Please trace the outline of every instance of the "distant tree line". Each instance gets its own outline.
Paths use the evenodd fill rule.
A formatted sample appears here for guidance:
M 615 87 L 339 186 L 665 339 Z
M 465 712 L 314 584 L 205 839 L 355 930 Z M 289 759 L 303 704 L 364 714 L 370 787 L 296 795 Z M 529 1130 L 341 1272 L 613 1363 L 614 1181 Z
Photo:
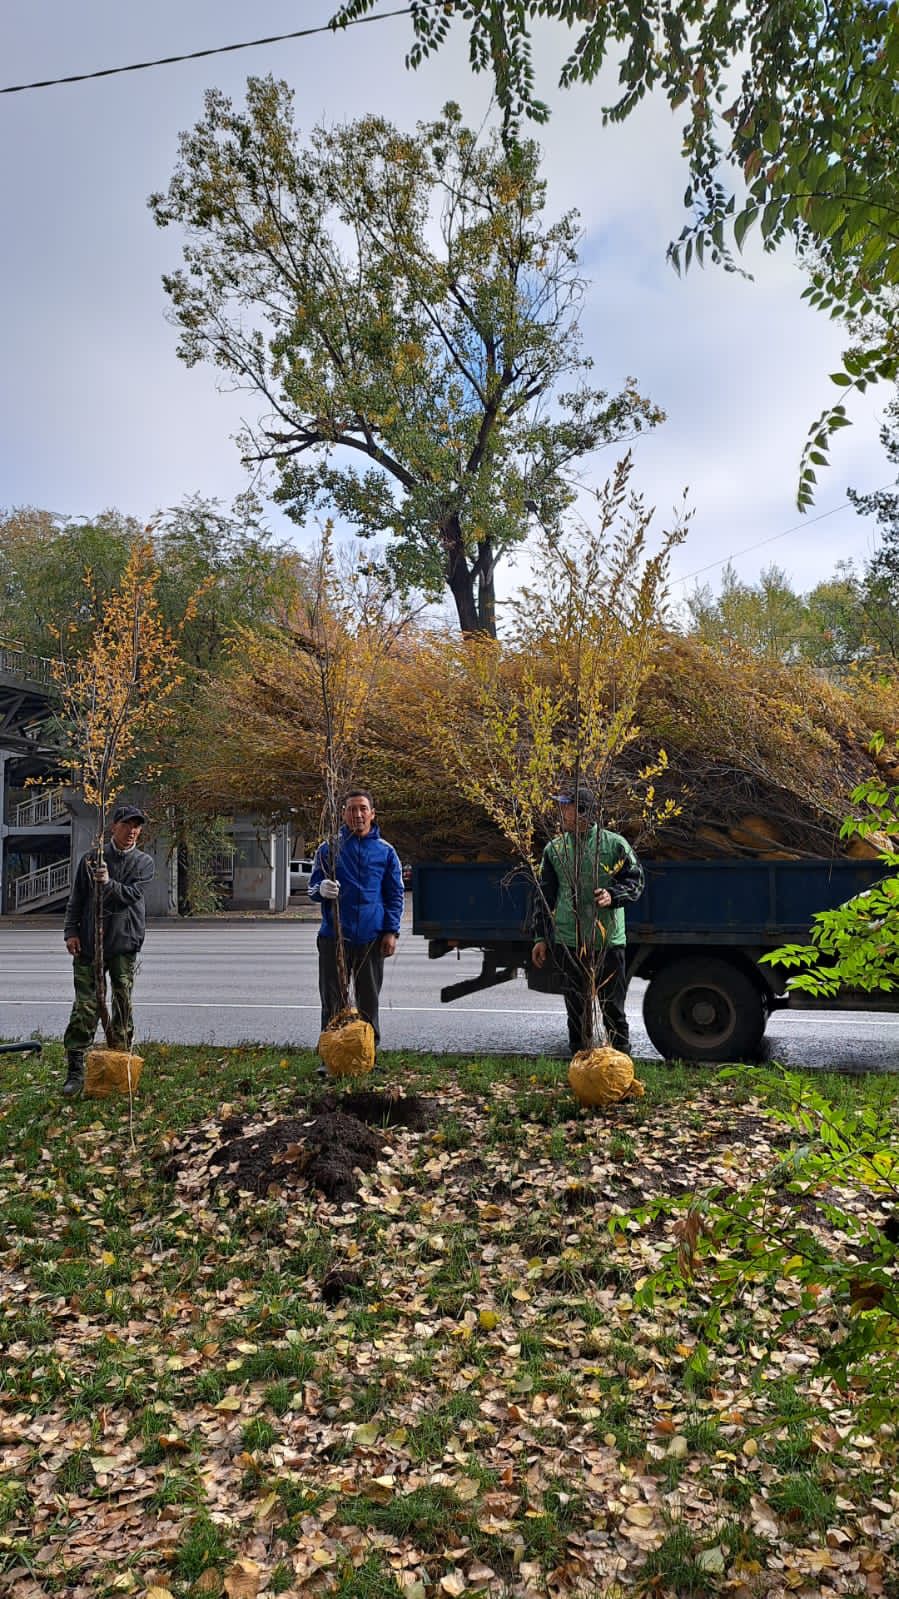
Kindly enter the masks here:
M 803 662 L 840 673 L 855 663 L 899 660 L 899 489 L 890 489 L 866 496 L 849 489 L 849 497 L 861 514 L 874 518 L 877 537 L 868 560 L 839 562 L 833 574 L 804 594 L 797 592 L 783 569 L 774 564 L 765 569 L 756 583 L 741 581 L 730 563 L 725 568 L 717 595 L 708 584 L 697 587 L 685 602 L 683 625 L 712 644 L 737 643 L 749 651 L 784 663 Z M 889 460 L 899 466 L 899 402 L 893 401 L 880 435 Z

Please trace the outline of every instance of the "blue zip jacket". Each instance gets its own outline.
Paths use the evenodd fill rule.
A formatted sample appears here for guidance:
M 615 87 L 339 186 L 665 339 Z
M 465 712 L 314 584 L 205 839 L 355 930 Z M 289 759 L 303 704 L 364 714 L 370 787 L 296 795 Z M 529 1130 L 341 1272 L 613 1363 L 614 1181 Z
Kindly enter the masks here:
M 321 898 L 320 885 L 326 877 L 334 876 L 340 885 L 339 908 L 342 933 L 348 944 L 367 944 L 387 933 L 399 935 L 404 899 L 401 864 L 394 848 L 382 839 L 377 825 L 373 823 L 368 835 L 360 837 L 343 825 L 338 836 L 336 871 L 331 873 L 328 842 L 321 844 L 316 853 L 308 887 L 309 898 L 320 902 L 322 913 L 319 936 L 334 938 L 333 901 Z

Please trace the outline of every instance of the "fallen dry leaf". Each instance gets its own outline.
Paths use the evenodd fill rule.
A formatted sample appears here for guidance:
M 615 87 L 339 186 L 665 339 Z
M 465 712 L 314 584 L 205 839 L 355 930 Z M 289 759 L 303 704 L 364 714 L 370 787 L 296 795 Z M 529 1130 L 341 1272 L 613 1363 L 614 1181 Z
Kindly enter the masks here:
M 239 1557 L 224 1576 L 223 1587 L 229 1599 L 255 1599 L 262 1585 L 263 1573 L 258 1563 L 248 1557 Z

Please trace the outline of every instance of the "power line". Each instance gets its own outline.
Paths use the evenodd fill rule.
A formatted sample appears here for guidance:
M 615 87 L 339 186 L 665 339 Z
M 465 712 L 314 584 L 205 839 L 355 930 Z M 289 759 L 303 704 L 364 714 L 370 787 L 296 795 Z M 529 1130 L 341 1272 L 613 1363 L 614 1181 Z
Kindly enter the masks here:
M 726 564 L 730 561 L 752 552 L 804 528 L 814 524 L 848 508 L 853 503 L 848 500 L 813 518 L 806 518 L 779 533 L 768 537 L 752 545 L 730 553 L 721 559 L 712 562 L 682 577 L 671 581 L 683 584 L 708 571 Z M 877 494 L 895 486 L 892 479 L 889 483 L 870 493 Z
M 318 34 L 337 31 L 337 24 L 327 23 L 304 29 L 155 59 L 51 79 L 13 85 L 0 88 L 0 94 L 7 95 L 67 84 L 77 83 L 243 50 L 274 43 L 309 37 Z M 341 29 L 365 23 L 372 23 L 411 14 L 411 8 L 406 6 L 398 9 L 373 15 L 365 15 L 339 25 Z

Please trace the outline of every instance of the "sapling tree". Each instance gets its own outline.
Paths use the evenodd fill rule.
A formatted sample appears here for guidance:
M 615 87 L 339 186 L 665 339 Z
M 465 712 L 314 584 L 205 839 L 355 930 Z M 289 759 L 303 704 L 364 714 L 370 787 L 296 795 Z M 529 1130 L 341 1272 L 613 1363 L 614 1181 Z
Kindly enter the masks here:
M 341 577 L 335 553 L 332 527 L 324 531 L 313 574 L 314 582 L 305 604 L 301 605 L 290 632 L 291 642 L 307 662 L 318 720 L 318 761 L 324 793 L 321 821 L 327 844 L 331 876 L 336 873 L 343 796 L 354 781 L 361 737 L 380 675 L 397 633 L 385 614 L 382 595 L 376 595 L 354 571 Z M 334 925 L 341 1012 L 349 1004 L 349 972 L 338 898 L 330 902 Z
M 594 797 L 593 816 L 599 828 L 619 819 L 609 815 L 609 783 L 638 734 L 637 700 L 650 672 L 663 627 L 671 549 L 685 537 L 684 519 L 662 534 L 655 554 L 647 549 L 652 513 L 629 487 L 631 461 L 626 457 L 596 496 L 596 524 L 580 531 L 545 529 L 533 548 L 534 576 L 510 611 L 510 638 L 504 645 L 482 639 L 434 644 L 442 654 L 442 672 L 434 674 L 426 728 L 434 756 L 468 801 L 479 805 L 501 833 L 540 894 L 541 845 L 559 819 L 550 798 L 563 785 L 576 795 L 589 790 Z M 583 963 L 587 990 L 596 1000 L 594 952 L 604 924 L 593 893 L 583 895 L 584 873 L 592 873 L 591 890 L 599 888 L 600 857 L 579 831 L 562 863 L 574 906 L 577 959 Z M 655 782 L 667 763 L 662 749 L 635 772 L 630 788 L 630 820 L 638 828 L 659 826 L 678 809 L 673 799 L 656 805 Z M 465 707 L 465 716 L 447 717 L 446 706 Z
M 159 574 L 150 537 L 134 540 L 120 581 L 109 592 L 100 591 L 90 570 L 83 575 L 95 622 L 86 640 L 69 656 L 65 632 L 58 633 L 59 653 L 53 665 L 62 703 L 61 720 L 68 756 L 79 775 L 83 797 L 96 812 L 95 863 L 103 860 L 104 835 L 111 806 L 129 774 L 130 763 L 160 730 L 169 712 L 170 698 L 180 679 L 177 640 L 162 620 L 157 594 Z M 98 1009 L 108 1044 L 111 1040 L 110 1014 L 107 1006 L 103 943 L 104 884 L 95 883 L 93 956 Z
M 414 614 L 365 566 L 345 558 L 328 523 L 316 552 L 298 561 L 295 591 L 279 616 L 266 625 L 234 630 L 228 667 L 201 699 L 195 735 L 196 747 L 185 752 L 191 790 L 200 805 L 243 804 L 283 816 L 300 814 L 305 826 L 327 841 L 332 861 L 336 856 L 343 798 L 350 785 L 370 782 L 370 740 L 385 675 L 402 639 L 414 624 Z M 224 716 L 234 729 L 227 746 L 209 747 L 208 730 Z M 335 905 L 341 983 L 346 991 L 346 972 L 337 901 Z

